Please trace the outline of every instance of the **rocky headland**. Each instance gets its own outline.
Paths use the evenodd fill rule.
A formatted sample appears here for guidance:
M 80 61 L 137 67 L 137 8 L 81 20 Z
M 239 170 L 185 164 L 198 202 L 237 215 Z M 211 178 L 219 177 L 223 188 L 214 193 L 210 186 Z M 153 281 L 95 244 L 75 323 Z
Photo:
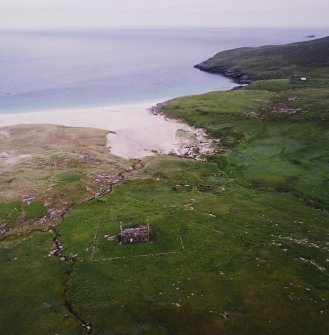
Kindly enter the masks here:
M 236 68 L 228 68 L 221 66 L 215 66 L 215 67 L 211 65 L 206 61 L 198 64 L 193 67 L 196 68 L 202 71 L 213 73 L 220 74 L 226 77 L 227 78 L 232 79 L 234 83 L 241 84 L 250 84 L 252 81 L 249 76 L 249 75 L 242 71 Z

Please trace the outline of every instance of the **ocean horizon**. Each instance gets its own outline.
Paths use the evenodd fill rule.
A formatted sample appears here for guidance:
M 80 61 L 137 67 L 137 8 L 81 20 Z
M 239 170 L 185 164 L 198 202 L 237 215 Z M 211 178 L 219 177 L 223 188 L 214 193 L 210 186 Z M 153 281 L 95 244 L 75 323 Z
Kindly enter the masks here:
M 0 32 L 0 113 L 8 113 L 27 112 L 71 108 L 130 104 L 148 101 L 162 101 L 185 95 L 199 94 L 211 91 L 231 89 L 235 84 L 220 75 L 205 73 L 193 68 L 194 65 L 223 50 L 247 46 L 258 46 L 266 44 L 278 44 L 303 41 L 307 35 L 314 34 L 319 38 L 325 35 L 325 30 L 295 29 L 275 29 L 184 28 L 180 29 L 117 29 L 98 31 L 60 31 Z

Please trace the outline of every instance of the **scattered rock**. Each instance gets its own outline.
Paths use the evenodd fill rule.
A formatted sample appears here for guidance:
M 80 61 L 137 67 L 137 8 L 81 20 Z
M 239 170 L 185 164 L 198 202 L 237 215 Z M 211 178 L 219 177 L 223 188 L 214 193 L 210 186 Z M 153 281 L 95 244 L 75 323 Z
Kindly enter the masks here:
M 91 154 L 81 151 L 80 152 L 80 162 L 84 163 L 93 164 L 99 164 L 100 162 L 100 161 L 95 159 Z
M 52 304 L 44 302 L 43 304 L 43 308 L 48 309 L 50 309 L 52 306 Z
M 188 204 L 184 205 L 185 210 L 194 210 L 194 208 L 191 204 Z
M 109 236 L 111 235 L 104 235 L 104 238 L 109 241 L 114 241 L 118 238 L 117 237 L 116 235 Z
M 197 190 L 201 192 L 210 191 L 213 189 L 213 186 L 210 185 L 200 184 L 197 186 Z
M 317 268 L 320 272 L 324 272 L 326 269 L 326 268 L 317 263 L 313 260 L 306 259 L 302 257 L 299 257 L 299 259 L 305 263 L 312 265 Z
M 27 195 L 23 195 L 21 198 L 22 202 L 27 205 L 30 205 L 35 198 L 34 196 Z
M 60 160 L 51 160 L 39 161 L 37 164 L 37 166 L 42 167 L 55 167 L 66 168 L 70 168 L 72 165 L 72 161 L 69 159 L 64 159 Z
M 226 321 L 227 319 L 227 318 L 229 314 L 229 312 L 228 314 L 225 310 L 222 314 L 220 314 Z

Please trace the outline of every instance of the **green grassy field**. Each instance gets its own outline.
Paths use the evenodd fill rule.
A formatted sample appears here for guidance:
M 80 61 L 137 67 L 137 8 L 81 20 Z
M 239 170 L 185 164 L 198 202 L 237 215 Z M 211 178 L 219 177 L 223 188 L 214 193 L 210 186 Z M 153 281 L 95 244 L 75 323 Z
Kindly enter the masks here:
M 36 233 L 17 237 L 11 237 L 1 241 L 0 246 L 1 279 L 0 282 L 0 333 L 9 335 L 20 334 L 82 334 L 80 323 L 72 317 L 64 305 L 63 284 L 67 277 L 70 265 L 60 261 L 56 258 L 48 256 L 49 251 L 52 244 L 52 233 Z
M 232 175 L 238 183 L 246 187 L 281 192 L 289 192 L 302 199 L 313 206 L 324 209 L 328 209 L 329 189 L 327 174 L 328 168 L 328 159 L 327 150 L 329 143 L 328 117 L 329 95 L 327 89 L 315 89 L 307 88 L 273 93 L 256 90 L 248 90 L 216 93 L 174 100 L 163 108 L 163 112 L 172 117 L 178 117 L 196 126 L 204 127 L 210 135 L 220 139 L 219 146 L 221 154 L 208 159 L 217 162 L 222 170 Z
M 328 254 L 328 222 L 326 213 L 309 207 L 291 194 L 252 190 L 239 185 L 213 163 L 200 163 L 169 158 L 149 162 L 142 180 L 128 181 L 115 188 L 114 192 L 103 201 L 95 201 L 74 207 L 59 228 L 59 234 L 67 254 L 77 255 L 78 262 L 69 283 L 68 297 L 83 318 L 92 321 L 95 334 L 105 334 L 110 330 L 110 334 L 240 334 L 242 328 L 246 334 L 262 333 L 277 334 L 308 334 L 314 331 L 318 334 L 326 334 L 329 328 L 328 315 L 328 303 L 329 295 L 328 272 L 319 268 L 326 267 Z M 116 241 L 107 241 L 103 235 L 118 235 L 120 222 L 134 225 L 146 220 L 151 224 L 152 242 L 143 244 L 121 245 Z M 197 191 L 200 183 L 211 185 L 213 190 L 203 192 Z
M 54 193 L 63 195 L 72 205 L 54 231 L 10 236 L 0 239 L 0 334 L 86 334 L 80 321 L 91 322 L 94 335 L 156 334 L 229 335 L 251 334 L 288 335 L 329 334 L 329 288 L 328 151 L 328 119 L 329 93 L 325 78 L 301 83 L 289 78 L 256 81 L 242 90 L 210 93 L 171 100 L 159 110 L 168 117 L 180 119 L 196 127 L 203 128 L 211 138 L 217 139 L 216 153 L 201 161 L 168 156 L 149 157 L 138 163 L 138 171 L 113 188 L 112 192 L 98 199 L 86 201 L 86 186 L 92 184 L 85 174 L 94 170 L 104 172 L 109 165 L 113 174 L 119 166 L 107 163 L 45 168 Z M 45 214 L 43 203 L 36 199 L 29 206 L 14 198 L 0 204 L 0 225 L 15 227 L 25 220 L 32 220 Z M 120 223 L 127 227 L 141 224 L 149 222 L 151 230 L 151 242 L 123 245 L 118 243 Z M 56 235 L 64 247 L 60 252 L 68 257 L 68 262 L 48 255 Z M 73 316 L 63 304 L 67 301 L 81 320 Z M 121 171 L 126 167 L 137 162 L 120 162 Z

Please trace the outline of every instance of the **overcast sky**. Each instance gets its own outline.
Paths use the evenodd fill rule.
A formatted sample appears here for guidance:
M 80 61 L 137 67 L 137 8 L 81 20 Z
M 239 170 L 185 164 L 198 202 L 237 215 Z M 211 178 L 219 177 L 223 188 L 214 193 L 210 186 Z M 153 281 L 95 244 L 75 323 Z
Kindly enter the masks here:
M 329 0 L 0 0 L 0 29 L 46 29 L 89 28 L 128 27 L 163 27 L 183 26 L 238 27 L 329 27 Z

